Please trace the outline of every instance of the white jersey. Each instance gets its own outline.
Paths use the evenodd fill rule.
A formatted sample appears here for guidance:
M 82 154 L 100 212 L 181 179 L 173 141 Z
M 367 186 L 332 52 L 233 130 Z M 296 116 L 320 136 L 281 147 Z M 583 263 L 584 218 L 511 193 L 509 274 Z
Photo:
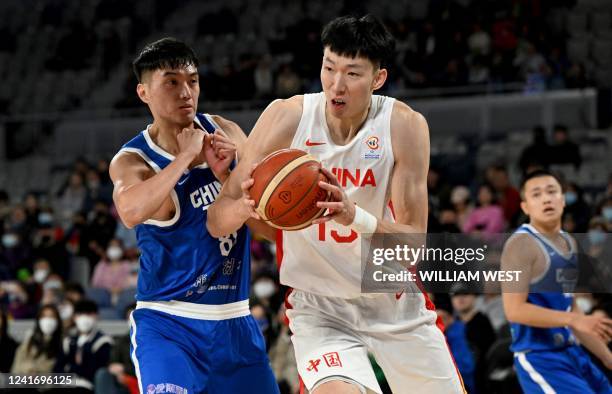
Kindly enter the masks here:
M 332 140 L 326 123 L 325 112 L 326 101 L 324 93 L 304 94 L 302 117 L 290 147 L 303 150 L 320 160 L 323 166 L 336 175 L 350 200 L 378 218 L 393 221 L 392 207 L 390 203 L 390 185 L 394 162 L 390 128 L 391 116 L 395 99 L 373 94 L 367 119 L 353 140 L 345 145 L 336 145 Z M 320 295 L 344 298 L 361 297 L 361 236 L 350 228 L 331 221 L 318 225 L 314 225 L 299 231 L 284 231 L 279 249 L 282 253 L 280 282 L 293 288 Z

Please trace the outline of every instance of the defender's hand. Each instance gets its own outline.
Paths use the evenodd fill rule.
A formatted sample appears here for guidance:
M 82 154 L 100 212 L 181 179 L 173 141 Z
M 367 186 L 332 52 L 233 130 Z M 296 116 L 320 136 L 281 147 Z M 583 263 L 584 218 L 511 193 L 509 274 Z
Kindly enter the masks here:
M 607 343 L 612 339 L 612 319 L 603 316 L 585 315 L 579 314 L 570 324 L 571 328 L 581 333 L 595 335 Z
M 193 128 L 183 128 L 181 132 L 177 136 L 177 140 L 179 149 L 179 153 L 184 153 L 189 155 L 190 157 L 195 158 L 199 154 L 202 149 L 202 146 L 204 142 L 204 134 L 201 130 L 197 130 Z
M 203 149 L 204 158 L 215 175 L 221 182 L 225 181 L 229 175 L 229 168 L 236 154 L 236 146 L 234 142 L 228 138 L 226 134 L 220 129 L 216 129 L 214 134 L 206 134 Z

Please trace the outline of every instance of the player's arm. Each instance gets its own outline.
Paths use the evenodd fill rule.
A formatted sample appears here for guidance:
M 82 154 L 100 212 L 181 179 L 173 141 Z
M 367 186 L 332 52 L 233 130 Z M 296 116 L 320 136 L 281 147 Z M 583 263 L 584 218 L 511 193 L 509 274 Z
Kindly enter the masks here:
M 217 115 L 213 115 L 213 118 L 225 133 L 229 139 L 231 139 L 236 145 L 236 154 L 237 162 L 240 162 L 245 153 L 247 137 L 242 129 L 236 123 L 223 118 Z M 249 219 L 246 223 L 249 228 L 254 232 L 259 234 L 270 241 L 275 241 L 276 234 L 276 230 L 261 220 Z
M 537 256 L 541 253 L 533 241 L 529 240 L 527 235 L 518 234 L 508 240 L 502 253 L 501 260 L 501 269 L 505 271 L 520 271 L 519 280 L 510 282 L 502 282 L 502 296 L 505 314 L 508 320 L 512 322 L 540 328 L 570 327 L 575 332 L 592 332 L 604 339 L 612 334 L 611 326 L 612 320 L 593 316 L 588 316 L 572 311 L 560 311 L 542 307 L 528 302 L 529 285 L 532 277 L 537 275 L 534 268 L 537 262 Z
M 289 147 L 300 121 L 302 109 L 302 96 L 296 96 L 286 100 L 277 100 L 271 103 L 261 115 L 247 139 L 242 152 L 241 157 L 236 167 L 231 173 L 214 203 L 209 207 L 207 217 L 207 227 L 210 234 L 214 237 L 220 237 L 238 230 L 248 219 L 259 219 L 253 210 L 253 204 L 248 195 L 248 190 L 253 182 L 250 178 L 250 174 L 254 165 L 270 153 L 280 149 Z
M 318 219 L 313 223 L 318 223 L 333 220 L 350 227 L 359 232 L 366 233 L 401 233 L 424 234 L 427 230 L 428 205 L 427 192 L 427 175 L 429 164 L 429 130 L 425 118 L 419 113 L 413 110 L 405 104 L 397 101 L 393 110 L 391 122 L 391 136 L 395 162 L 391 180 L 391 199 L 395 215 L 395 222 L 376 218 L 370 213 L 365 211 L 348 200 L 337 179 L 329 171 L 324 170 L 331 183 L 320 183 L 321 187 L 331 192 L 334 197 L 335 201 L 318 203 L 319 207 L 328 208 L 330 214 Z
M 612 369 L 612 353 L 606 343 L 610 341 L 611 330 L 609 333 L 606 340 L 604 340 L 599 336 L 593 333 L 574 330 L 572 331 L 582 345 L 588 349 L 592 353 L 601 360 L 601 361 L 608 369 Z M 583 312 L 578 308 L 574 298 L 572 309 L 575 313 L 583 315 Z
M 109 173 L 114 186 L 113 199 L 119 215 L 124 224 L 129 228 L 133 227 L 153 217 L 168 197 L 183 173 L 201 150 L 204 137 L 200 130 L 185 129 L 177 135 L 180 151 L 174 160 L 160 172 L 150 177 L 151 170 L 137 154 L 129 152 L 121 152 L 114 157 L 109 166 Z

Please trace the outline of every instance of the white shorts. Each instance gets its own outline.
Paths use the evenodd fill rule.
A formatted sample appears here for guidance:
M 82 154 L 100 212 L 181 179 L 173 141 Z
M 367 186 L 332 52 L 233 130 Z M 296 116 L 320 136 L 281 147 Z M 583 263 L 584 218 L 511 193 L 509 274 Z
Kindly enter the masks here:
M 381 294 L 374 297 L 347 299 L 322 296 L 293 289 L 288 298 L 287 316 L 289 321 L 299 374 L 309 391 L 321 381 L 330 377 L 357 382 L 372 392 L 381 393 L 367 354 L 372 354 L 383 371 L 393 393 L 438 393 L 443 394 L 466 393 L 443 334 L 436 324 L 436 312 L 426 308 L 424 294 L 405 293 L 398 298 L 395 294 Z

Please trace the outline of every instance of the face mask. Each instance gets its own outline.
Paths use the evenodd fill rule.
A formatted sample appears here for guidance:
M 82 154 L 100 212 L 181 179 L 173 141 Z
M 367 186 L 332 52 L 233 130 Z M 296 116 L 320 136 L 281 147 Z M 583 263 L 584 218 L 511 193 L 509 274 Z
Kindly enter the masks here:
M 14 234 L 4 234 L 2 238 L 2 243 L 4 247 L 8 248 L 12 248 L 16 246 L 18 242 L 18 237 Z
M 603 244 L 606 238 L 606 233 L 600 230 L 589 230 L 588 235 L 589 240 L 591 244 L 595 245 L 599 245 Z
M 566 204 L 570 205 L 574 204 L 577 200 L 577 194 L 574 192 L 573 192 L 570 191 L 565 193 L 565 200 Z
M 33 278 L 36 283 L 42 283 L 47 277 L 49 273 L 49 270 L 45 269 L 38 269 L 34 271 Z
M 106 252 L 107 256 L 111 261 L 118 260 L 123 256 L 123 252 L 121 248 L 117 246 L 110 246 L 107 250 Z
M 612 224 L 612 207 L 608 206 L 602 209 L 602 214 L 604 218 L 605 218 L 607 222 L 611 222 Z
M 60 289 L 62 288 L 62 284 L 60 281 L 56 280 L 50 280 L 43 284 L 43 289 L 47 290 L 50 289 Z
M 255 296 L 260 299 L 264 299 L 269 297 L 275 293 L 275 288 L 274 283 L 268 280 L 260 280 L 254 284 L 253 289 Z
M 72 304 L 68 303 L 64 304 L 59 307 L 60 318 L 63 320 L 67 320 L 71 318 L 73 314 L 73 308 Z
M 94 317 L 87 315 L 80 315 L 75 318 L 75 323 L 78 330 L 81 334 L 85 334 L 90 332 L 93 328 L 95 324 L 96 320 Z
M 53 221 L 53 217 L 50 213 L 46 212 L 43 212 L 38 215 L 38 222 L 43 225 L 51 224 Z
M 576 303 L 579 308 L 585 313 L 589 313 L 593 307 L 593 303 L 590 299 L 582 297 L 577 297 L 576 299 Z
M 56 319 L 51 317 L 43 317 L 39 319 L 39 325 L 42 332 L 46 335 L 50 335 L 54 333 L 58 325 L 58 323 Z

